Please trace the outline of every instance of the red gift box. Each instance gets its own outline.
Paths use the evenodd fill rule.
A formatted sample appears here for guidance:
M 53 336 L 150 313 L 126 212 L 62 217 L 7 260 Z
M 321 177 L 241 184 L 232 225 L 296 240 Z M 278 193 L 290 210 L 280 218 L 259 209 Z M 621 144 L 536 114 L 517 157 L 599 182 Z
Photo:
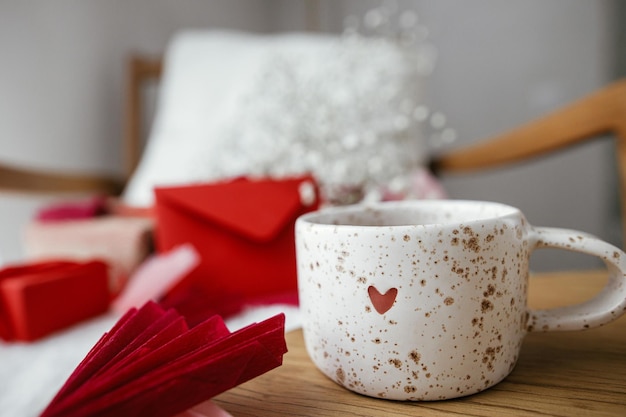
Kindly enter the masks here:
M 47 261 L 8 267 L 0 270 L 0 339 L 31 341 L 107 311 L 110 300 L 110 296 L 107 264 L 100 261 L 79 262 L 59 261 Z
M 193 285 L 210 299 L 228 306 L 227 310 L 216 308 L 215 312 L 225 315 L 234 312 L 233 303 L 239 306 L 259 299 L 297 302 L 297 295 L 294 226 L 297 216 L 318 208 L 319 202 L 317 186 L 311 176 L 281 179 L 250 179 L 244 178 L 208 184 L 159 188 L 155 189 L 157 222 L 156 241 L 158 251 L 166 251 L 185 243 L 192 243 L 201 257 L 200 265 L 171 293 Z

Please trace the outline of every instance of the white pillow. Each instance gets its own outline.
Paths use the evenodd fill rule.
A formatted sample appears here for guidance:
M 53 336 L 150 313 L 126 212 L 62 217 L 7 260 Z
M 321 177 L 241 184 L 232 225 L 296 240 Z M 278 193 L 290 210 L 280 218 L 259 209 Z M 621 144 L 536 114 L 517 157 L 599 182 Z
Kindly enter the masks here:
M 155 122 L 143 157 L 124 194 L 125 202 L 144 207 L 153 203 L 153 187 L 161 185 L 194 183 L 242 175 L 281 176 L 312 172 L 319 180 L 326 198 L 333 201 L 347 190 L 356 190 L 359 198 L 387 183 L 396 182 L 424 161 L 428 153 L 413 112 L 420 104 L 420 76 L 415 54 L 387 39 L 299 33 L 268 35 L 208 30 L 182 32 L 175 36 L 168 48 Z

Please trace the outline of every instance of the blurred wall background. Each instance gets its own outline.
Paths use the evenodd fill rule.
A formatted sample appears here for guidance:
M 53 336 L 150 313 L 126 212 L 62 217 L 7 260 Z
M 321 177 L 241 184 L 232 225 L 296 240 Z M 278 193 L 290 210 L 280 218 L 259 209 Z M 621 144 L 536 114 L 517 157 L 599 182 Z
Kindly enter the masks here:
M 35 168 L 113 173 L 122 173 L 121 147 L 124 61 L 131 51 L 160 55 L 174 31 L 191 27 L 220 27 L 262 32 L 307 29 L 317 25 L 321 31 L 341 32 L 344 19 L 350 15 L 360 16 L 381 2 L 366 0 L 235 0 L 227 1 L 79 0 L 3 0 L 0 9 L 0 161 Z M 398 7 L 415 9 L 420 22 L 427 26 L 438 53 L 438 63 L 427 87 L 432 107 L 445 113 L 448 124 L 457 130 L 459 145 L 487 137 L 521 124 L 600 87 L 616 77 L 620 44 L 619 17 L 624 15 L 618 0 L 531 0 L 503 2 L 496 0 L 438 0 L 398 0 Z M 522 208 L 532 224 L 582 229 L 620 245 L 617 209 L 617 194 L 611 140 L 606 140 L 504 171 L 494 171 L 463 177 L 444 177 L 444 182 L 453 197 L 502 201 Z M 0 197 L 0 259 L 11 261 L 20 258 L 19 236 L 21 229 L 45 198 L 2 193 Z M 595 266 L 594 259 L 549 251 L 534 256 L 534 268 L 543 270 Z

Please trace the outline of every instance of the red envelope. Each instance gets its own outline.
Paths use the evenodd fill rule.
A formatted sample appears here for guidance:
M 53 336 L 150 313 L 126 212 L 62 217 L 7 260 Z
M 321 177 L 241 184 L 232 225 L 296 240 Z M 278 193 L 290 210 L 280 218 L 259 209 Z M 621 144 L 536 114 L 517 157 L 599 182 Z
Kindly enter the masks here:
M 280 314 L 230 334 L 220 316 L 215 316 L 189 330 L 176 311 L 163 309 L 151 301 L 140 309 L 132 309 L 95 345 L 44 411 L 42 417 L 64 416 L 141 416 L 165 417 L 175 415 L 224 391 L 281 365 L 283 355 L 287 350 L 284 337 L 284 315 Z
M 47 261 L 10 267 L 0 270 L 0 339 L 31 341 L 84 320 L 105 312 L 109 307 L 110 296 L 107 265 L 100 261 L 80 262 L 58 261 Z
M 155 189 L 157 222 L 156 241 L 158 250 L 166 251 L 185 243 L 191 243 L 200 254 L 201 263 L 172 293 L 190 286 L 197 286 L 209 299 L 223 302 L 231 311 L 216 311 L 223 315 L 232 312 L 233 299 L 239 306 L 260 298 L 267 299 L 292 294 L 292 299 L 297 300 L 294 224 L 297 217 L 309 211 L 318 209 L 319 203 L 317 187 L 311 175 L 278 180 L 272 179 L 260 179 L 256 180 L 241 178 L 235 180 L 199 185 L 159 188 Z

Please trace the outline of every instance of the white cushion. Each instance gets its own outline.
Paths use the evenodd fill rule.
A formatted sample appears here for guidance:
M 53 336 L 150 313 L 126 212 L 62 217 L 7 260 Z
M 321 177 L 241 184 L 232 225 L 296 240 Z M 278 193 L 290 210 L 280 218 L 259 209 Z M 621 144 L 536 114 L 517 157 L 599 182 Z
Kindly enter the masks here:
M 407 173 L 426 158 L 425 145 L 412 114 L 420 98 L 420 79 L 414 57 L 392 42 L 382 39 L 299 33 L 272 35 L 207 30 L 181 32 L 173 38 L 168 48 L 155 121 L 142 160 L 123 195 L 128 204 L 144 206 L 152 204 L 154 186 L 199 182 L 241 175 L 259 175 L 280 176 L 310 172 L 317 176 L 327 194 L 348 187 L 368 189 Z

